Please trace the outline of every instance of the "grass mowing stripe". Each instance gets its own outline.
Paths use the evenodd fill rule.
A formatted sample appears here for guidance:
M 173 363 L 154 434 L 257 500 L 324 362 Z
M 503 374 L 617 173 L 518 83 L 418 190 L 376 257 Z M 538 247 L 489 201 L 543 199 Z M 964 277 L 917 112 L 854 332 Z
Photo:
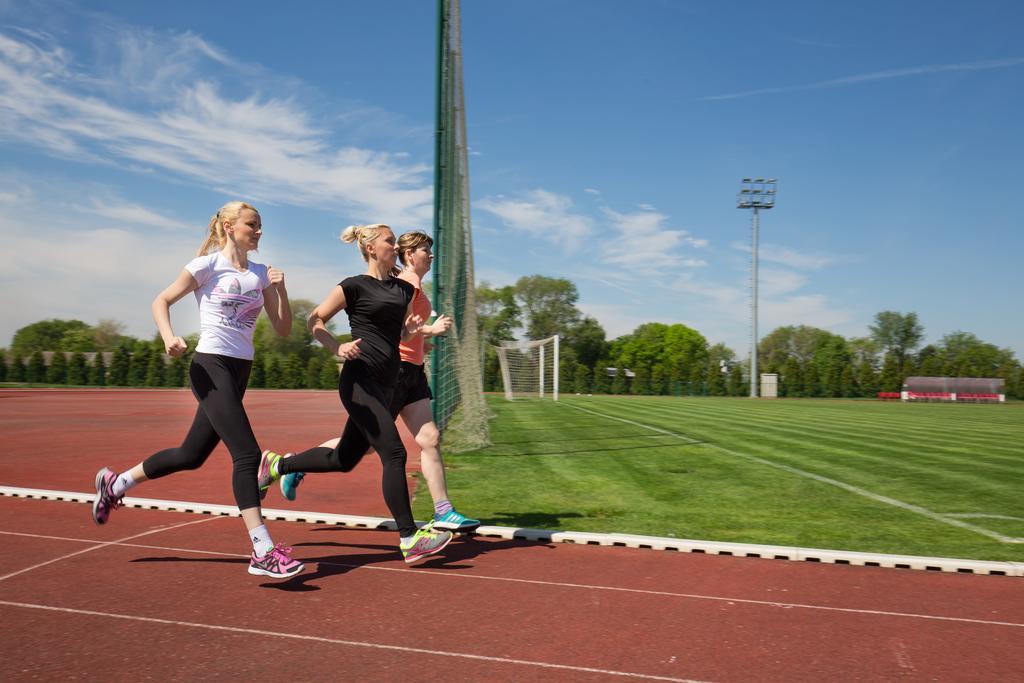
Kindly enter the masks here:
M 702 445 L 688 445 L 673 437 L 632 441 L 647 444 L 672 440 L 676 445 L 625 451 L 582 451 L 559 458 L 553 454 L 490 458 L 491 447 L 446 456 L 449 491 L 458 508 L 491 523 L 521 527 L 623 533 L 872 552 L 1024 562 L 1024 544 L 1007 544 L 889 506 L 778 469 L 768 468 Z M 682 425 L 688 437 L 707 436 L 720 445 L 749 454 L 759 440 L 770 444 L 766 457 L 943 513 L 976 513 L 1024 517 L 1024 505 L 1010 499 L 1005 479 L 986 468 L 978 468 L 982 481 L 975 491 L 930 490 L 927 478 L 894 471 L 886 463 L 860 462 L 860 477 L 821 469 L 826 463 L 805 466 L 819 451 L 812 434 L 784 444 L 773 438 L 758 439 L 755 433 L 733 434 L 732 425 L 745 423 L 747 415 L 767 418 L 771 412 L 785 418 L 807 414 L 817 424 L 826 419 L 820 406 L 827 405 L 829 414 L 844 411 L 865 417 L 880 410 L 867 402 L 809 401 L 757 401 L 707 398 L 571 397 L 562 398 L 614 414 L 628 407 L 641 423 L 664 426 L 677 433 Z M 560 410 L 550 402 L 507 402 L 499 397 L 488 396 L 493 431 L 504 431 L 497 439 L 519 440 L 524 437 L 501 429 L 507 420 L 522 428 L 546 428 L 526 435 L 542 440 L 564 430 L 566 435 L 581 434 L 578 425 L 604 425 L 590 434 L 609 434 L 609 447 L 622 448 L 630 439 L 610 438 L 636 435 L 639 428 L 578 411 Z M 1024 537 L 1024 523 L 1016 520 L 967 519 L 1009 537 Z M 881 404 L 881 409 L 916 425 L 913 415 L 935 412 Z M 686 406 L 698 416 L 647 415 L 645 408 L 677 409 Z M 413 507 L 417 514 L 432 515 L 429 496 L 419 496 Z M 523 443 L 501 445 L 503 453 L 524 453 Z M 724 415 L 729 422 L 710 425 L 703 418 L 710 409 L 718 420 Z M 966 472 L 963 463 L 934 466 Z M 956 431 L 935 435 L 955 443 Z M 833 456 L 822 459 L 843 462 L 853 457 Z M 780 452 L 805 461 L 783 459 Z M 865 428 L 865 440 L 873 434 Z
M 892 428 L 881 427 L 878 420 L 862 420 L 852 419 L 848 413 L 840 419 L 833 417 L 827 423 L 830 429 L 839 423 L 849 430 L 861 425 L 871 430 L 872 434 L 891 433 L 895 437 L 905 439 L 914 435 L 924 439 L 933 437 L 937 429 L 949 427 L 944 420 L 928 421 L 918 428 L 910 425 L 905 421 L 895 422 Z M 1009 451 L 1011 455 L 1020 455 L 1020 450 L 1012 445 L 1012 433 L 1003 438 L 993 434 L 991 429 L 985 429 L 984 433 L 986 438 L 965 439 L 958 429 L 958 441 L 962 444 Z M 718 410 L 710 403 L 716 399 L 698 399 L 686 402 L 676 399 L 680 404 L 679 411 L 687 415 L 700 417 L 709 414 L 734 416 L 737 412 L 726 407 Z M 802 404 L 786 402 L 784 410 L 759 411 L 760 419 L 749 411 L 744 411 L 744 419 L 748 422 L 775 420 L 784 415 L 790 414 Z M 670 408 L 665 402 L 657 402 L 658 408 Z M 693 404 L 706 402 L 710 405 L 697 408 Z M 810 424 L 816 423 L 806 419 L 805 413 L 800 417 Z M 856 436 L 861 436 L 864 432 L 858 431 Z
M 1020 476 L 1002 477 L 997 480 L 980 478 L 974 473 L 978 470 L 970 462 L 962 461 L 956 463 L 964 472 L 958 472 L 935 468 L 933 463 L 925 456 L 909 456 L 901 452 L 898 459 L 881 458 L 868 454 L 846 450 L 847 459 L 856 458 L 848 462 L 837 461 L 833 458 L 809 460 L 797 454 L 791 455 L 790 451 L 807 447 L 798 431 L 794 438 L 778 439 L 759 432 L 755 434 L 762 443 L 754 449 L 764 455 L 770 455 L 775 462 L 784 462 L 805 469 L 809 467 L 819 475 L 839 479 L 849 484 L 871 484 L 876 471 L 887 471 L 899 476 L 887 476 L 887 481 L 920 489 L 916 497 L 928 498 L 933 489 L 941 489 L 945 492 L 942 500 L 932 501 L 945 508 L 950 504 L 950 498 L 965 498 L 964 491 L 976 491 L 976 498 L 1001 500 L 1000 511 L 1011 511 L 1018 500 L 1014 483 Z M 622 415 L 631 416 L 643 409 L 631 401 L 619 406 Z M 878 486 L 871 486 L 878 495 L 888 494 L 906 501 L 908 496 L 893 491 L 877 491 Z M 650 419 L 657 416 L 650 410 L 642 410 L 642 417 L 648 422 L 665 423 Z M 867 471 L 857 468 L 858 463 L 866 465 L 872 460 L 877 467 Z M 780 441 L 775 448 L 769 448 L 769 453 L 763 453 L 765 442 L 770 443 Z M 812 443 L 819 452 L 830 452 L 817 443 Z M 929 503 L 919 500 L 913 502 L 927 509 Z M 663 415 L 664 406 L 660 406 L 657 415 Z M 968 510 L 977 511 L 977 506 L 968 505 Z M 733 427 L 729 431 L 734 434 L 740 430 Z M 780 431 L 781 427 L 775 426 L 774 431 Z
M 1000 540 L 1004 539 L 1013 538 L 1014 537 L 1010 537 L 1003 534 L 997 534 L 996 532 L 992 532 L 988 534 L 985 535 L 990 535 L 995 534 L 995 535 L 991 537 L 997 538 Z M 622 411 L 628 414 L 636 410 L 636 406 L 632 405 L 628 406 L 629 410 L 627 411 Z M 914 507 L 920 507 L 923 510 L 927 510 L 929 509 L 924 507 L 924 506 L 919 505 Z M 841 482 L 849 486 L 848 482 Z M 899 501 L 900 503 L 905 502 L 903 501 Z M 912 505 L 908 503 L 907 503 L 907 505 Z M 881 495 L 879 494 L 874 494 L 877 495 Z M 897 499 L 892 499 L 895 500 L 899 500 Z M 619 407 L 623 407 L 625 406 L 621 406 Z M 940 513 L 935 513 L 938 514 Z M 990 530 L 985 530 L 988 531 Z
M 932 405 L 933 411 L 927 416 L 920 411 L 904 412 L 905 406 L 883 406 L 891 412 L 881 412 L 878 408 L 865 403 L 850 403 L 844 405 L 844 410 L 821 410 L 815 401 L 788 399 L 766 407 L 764 403 L 755 403 L 740 409 L 722 399 L 704 398 L 689 401 L 677 399 L 669 399 L 680 403 L 681 411 L 696 414 L 715 409 L 732 414 L 741 413 L 748 418 L 752 416 L 754 405 L 757 413 L 769 417 L 781 415 L 799 409 L 805 417 L 818 416 L 827 418 L 829 423 L 841 422 L 851 425 L 863 425 L 874 431 L 888 429 L 882 425 L 888 425 L 900 435 L 909 430 L 927 433 L 947 427 L 952 423 L 948 414 L 934 415 L 941 409 L 949 406 Z M 998 440 L 995 427 L 978 426 L 976 416 L 968 427 L 960 426 L 956 433 L 962 437 L 967 432 L 977 432 L 982 436 Z M 1020 432 L 1021 423 L 1009 422 L 1004 426 L 1011 427 L 1010 432 Z M 908 417 L 921 424 L 918 429 L 912 425 Z M 869 418 L 860 418 L 859 414 L 866 414 Z M 900 410 L 902 414 L 894 413 L 893 409 Z
M 744 434 L 754 437 L 763 442 L 769 440 L 782 441 L 784 445 L 806 441 L 808 436 L 821 435 L 815 442 L 818 447 L 826 446 L 829 453 L 873 461 L 895 469 L 943 476 L 943 472 L 934 468 L 935 460 L 950 465 L 961 465 L 975 470 L 982 467 L 1007 475 L 1015 475 L 1020 472 L 1019 457 L 1013 462 L 1006 465 L 971 458 L 969 463 L 965 462 L 963 449 L 958 448 L 953 452 L 930 443 L 922 454 L 921 447 L 908 451 L 907 446 L 886 441 L 864 441 L 863 434 L 835 429 L 815 429 L 803 423 L 797 428 L 795 420 L 782 421 L 777 419 L 773 422 L 756 421 L 753 425 L 743 425 L 729 424 L 730 431 L 735 434 Z M 642 411 L 649 417 L 663 414 L 660 409 Z M 856 450 L 847 447 L 852 443 L 868 447 Z
M 855 443 L 860 435 L 850 432 L 837 432 L 837 430 L 818 430 L 803 426 L 784 426 L 797 424 L 791 420 L 784 422 L 776 419 L 774 422 L 749 425 L 738 425 L 730 422 L 729 426 L 731 433 L 751 436 L 763 441 L 770 439 L 778 441 L 785 445 L 806 440 L 806 437 L 818 434 L 822 437 L 814 440 L 818 446 L 827 445 L 829 451 L 836 454 L 881 461 L 898 466 L 906 465 L 906 461 L 890 461 L 880 456 L 849 448 L 849 443 Z M 879 442 L 870 449 L 875 452 L 886 453 L 906 457 L 906 452 L 897 445 L 886 442 Z M 654 417 L 654 411 L 643 411 L 649 417 Z M 726 420 L 715 420 L 714 423 L 724 424 Z M 989 467 L 1000 467 L 999 465 L 985 464 Z M 940 455 L 937 457 L 958 457 Z M 841 436 L 848 437 L 841 440 Z
M 818 433 L 823 436 L 815 441 L 820 444 L 835 442 L 838 436 L 847 436 L 850 443 L 862 443 L 870 446 L 873 453 L 889 453 L 898 456 L 899 460 L 883 460 L 879 455 L 872 455 L 861 450 L 849 450 L 845 441 L 833 448 L 833 452 L 865 458 L 874 458 L 888 465 L 899 467 L 901 463 L 922 461 L 925 471 L 934 472 L 933 461 L 940 460 L 949 464 L 968 466 L 973 469 L 980 467 L 996 470 L 1007 475 L 1016 475 L 1020 473 L 1020 452 L 1014 457 L 995 456 L 989 459 L 1000 462 L 986 462 L 975 455 L 965 453 L 963 447 L 944 447 L 934 442 L 927 443 L 927 453 L 919 453 L 923 448 L 885 441 L 864 441 L 864 434 L 835 428 L 817 429 L 801 421 L 798 427 L 786 427 L 782 425 L 795 425 L 794 419 L 776 420 L 770 422 L 763 420 L 747 420 L 747 425 L 729 422 L 729 431 L 733 433 L 745 433 L 762 440 L 766 439 L 766 432 L 778 433 L 781 440 L 784 433 L 787 443 L 791 441 L 800 442 Z M 663 406 L 643 411 L 647 416 L 664 415 L 667 408 Z M 963 458 L 970 455 L 969 465 Z M 687 431 L 692 433 L 694 427 L 690 426 Z M 713 422 L 724 424 L 724 419 Z M 678 417 L 673 413 L 669 417 Z
M 978 487 L 983 489 L 986 488 L 991 490 L 994 485 L 998 488 L 1001 485 L 1005 490 L 1007 502 L 1012 497 L 1015 504 L 1017 497 L 1012 493 L 1011 486 L 1002 484 L 996 485 L 990 480 L 986 481 L 982 480 L 981 484 L 975 484 L 972 480 L 970 485 Z M 922 476 L 934 476 L 934 469 L 930 464 L 926 464 L 926 468 L 922 470 Z M 958 465 L 963 469 L 971 469 L 971 464 L 966 462 L 962 462 Z M 630 405 L 628 411 L 622 411 L 627 413 L 637 410 L 636 406 Z M 893 468 L 892 463 L 884 462 L 883 464 L 888 470 Z M 959 479 L 963 482 L 963 475 L 959 475 Z M 688 432 L 693 433 L 693 429 L 688 429 Z M 795 442 L 795 445 L 803 445 L 798 442 Z M 976 510 L 977 506 L 970 506 Z
M 872 492 L 849 484 L 756 456 L 742 453 L 713 444 L 706 444 L 707 446 L 729 454 L 830 485 L 884 504 L 890 505 L 928 518 L 938 522 L 959 528 L 1006 543 L 1024 543 L 1024 538 L 1013 538 L 955 519 L 950 518 L 925 508 Z M 669 431 L 584 408 L 564 402 L 560 402 L 567 407 L 629 424 L 642 427 L 672 435 Z M 680 435 L 675 435 L 682 439 L 690 440 Z

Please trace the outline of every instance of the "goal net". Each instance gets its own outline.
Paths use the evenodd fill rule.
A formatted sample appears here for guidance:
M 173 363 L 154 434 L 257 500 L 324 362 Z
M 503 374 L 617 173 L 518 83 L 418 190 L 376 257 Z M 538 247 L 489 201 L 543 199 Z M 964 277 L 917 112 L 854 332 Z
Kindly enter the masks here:
M 558 400 L 559 364 L 559 336 L 555 335 L 546 339 L 520 342 L 507 342 L 495 348 L 499 361 L 505 396 L 508 400 L 535 398 Z

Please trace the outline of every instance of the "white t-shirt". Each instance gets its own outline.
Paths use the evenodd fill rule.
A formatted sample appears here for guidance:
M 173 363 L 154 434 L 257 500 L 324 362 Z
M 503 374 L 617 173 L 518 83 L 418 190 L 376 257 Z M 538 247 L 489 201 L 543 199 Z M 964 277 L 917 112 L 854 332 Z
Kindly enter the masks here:
M 196 351 L 251 360 L 254 355 L 252 340 L 256 321 L 264 302 L 263 291 L 270 283 L 266 265 L 249 261 L 247 271 L 239 271 L 218 252 L 194 258 L 185 267 L 198 284 L 195 294 L 199 306 L 200 318 L 200 336 Z

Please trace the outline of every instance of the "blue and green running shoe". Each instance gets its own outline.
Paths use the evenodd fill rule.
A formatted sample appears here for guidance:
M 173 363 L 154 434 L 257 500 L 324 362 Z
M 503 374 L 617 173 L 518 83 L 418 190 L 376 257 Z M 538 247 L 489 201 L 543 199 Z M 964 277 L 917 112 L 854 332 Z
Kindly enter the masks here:
M 297 494 L 297 488 L 305 476 L 305 473 L 299 472 L 285 474 L 280 480 L 280 489 L 284 497 L 290 501 L 295 501 Z
M 478 520 L 466 517 L 453 509 L 443 514 L 435 514 L 433 520 L 433 527 L 437 529 L 441 529 L 454 532 L 465 533 L 475 531 L 482 523 Z

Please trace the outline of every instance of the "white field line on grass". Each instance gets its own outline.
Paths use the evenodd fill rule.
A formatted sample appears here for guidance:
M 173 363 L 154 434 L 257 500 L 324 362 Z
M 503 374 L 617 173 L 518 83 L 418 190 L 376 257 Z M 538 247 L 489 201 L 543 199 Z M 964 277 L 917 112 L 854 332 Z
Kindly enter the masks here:
M 601 591 L 686 600 L 710 601 L 785 609 L 802 609 L 863 615 L 974 624 L 989 626 L 1024 628 L 1024 623 L 929 614 L 901 612 L 800 603 L 792 603 L 704 594 L 693 594 L 592 584 L 586 584 L 449 572 L 442 569 L 433 570 L 428 568 L 388 567 L 338 562 L 323 561 L 316 564 L 358 570 L 400 572 L 417 577 L 501 582 L 579 590 Z M 249 556 L 235 553 L 117 542 L 109 544 L 130 548 L 242 558 Z M 91 540 L 13 532 L 0 530 L 0 535 L 5 535 L 85 543 L 96 542 Z
M 890 505 L 920 515 L 947 525 L 956 527 L 1006 543 L 1024 543 L 1024 538 L 1010 537 L 933 511 L 923 507 L 878 494 L 844 482 L 776 462 L 760 457 L 732 450 L 712 443 L 704 442 L 704 446 L 718 450 L 727 454 L 778 469 L 836 487 L 883 504 Z M 558 404 L 577 410 L 646 429 L 674 437 L 687 443 L 695 443 L 697 441 L 671 431 L 571 404 L 560 400 Z
M 105 542 L 100 542 L 94 546 L 56 558 L 13 572 L 0 576 L 0 582 L 16 576 L 66 559 L 114 545 L 122 545 L 126 541 L 190 525 L 198 524 L 218 519 L 215 517 L 211 517 L 206 519 L 191 521 L 151 530 L 113 541 Z
M 457 658 L 511 665 L 515 665 L 647 680 L 668 681 L 678 683 L 698 683 L 694 680 L 655 675 L 552 663 L 539 661 L 490 656 L 360 641 L 355 641 L 284 632 L 173 620 L 133 615 L 0 600 L 0 605 L 12 607 L 86 616 L 101 617 L 238 634 L 242 634 L 364 648 L 448 658 Z

